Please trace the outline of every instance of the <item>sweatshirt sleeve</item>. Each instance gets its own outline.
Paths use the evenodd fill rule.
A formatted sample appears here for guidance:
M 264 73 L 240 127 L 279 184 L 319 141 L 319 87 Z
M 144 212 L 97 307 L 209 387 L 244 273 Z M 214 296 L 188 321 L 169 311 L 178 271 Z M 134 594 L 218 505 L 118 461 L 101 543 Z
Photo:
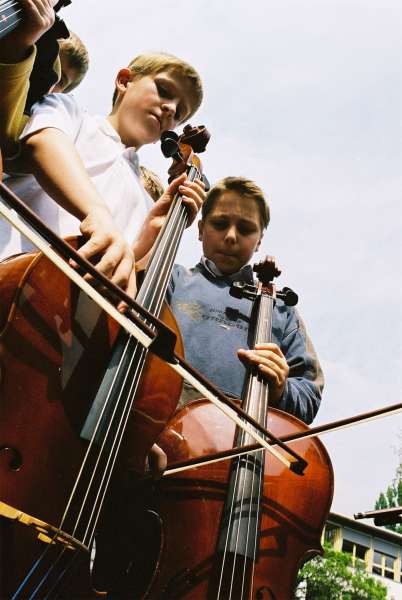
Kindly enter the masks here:
M 24 60 L 15 64 L 8 64 L 0 63 L 0 137 L 2 150 L 6 158 L 11 157 L 17 153 L 19 136 L 28 118 L 24 113 L 25 105 L 29 88 L 29 80 L 34 64 L 36 53 L 35 46 L 29 56 Z
M 287 326 L 281 343 L 281 347 L 289 366 L 289 374 L 283 395 L 277 408 L 294 415 L 309 425 L 316 415 L 321 401 L 321 395 L 324 384 L 324 376 L 315 350 L 300 316 L 295 309 L 290 309 Z

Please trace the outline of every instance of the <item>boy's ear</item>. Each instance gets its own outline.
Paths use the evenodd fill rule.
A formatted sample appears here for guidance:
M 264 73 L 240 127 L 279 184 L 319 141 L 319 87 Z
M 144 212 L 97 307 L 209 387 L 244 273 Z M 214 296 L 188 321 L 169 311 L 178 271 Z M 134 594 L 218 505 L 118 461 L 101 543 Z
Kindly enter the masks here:
M 115 83 L 117 93 L 124 93 L 127 88 L 128 83 L 131 81 L 131 73 L 129 69 L 127 68 L 124 68 L 120 69 L 117 75 Z
M 198 229 L 199 233 L 198 240 L 201 241 L 202 241 L 203 237 L 202 238 L 203 234 L 204 222 L 201 220 L 199 220 L 198 223 Z
M 259 250 L 262 240 L 262 236 L 261 236 L 258 242 L 254 252 L 257 252 Z

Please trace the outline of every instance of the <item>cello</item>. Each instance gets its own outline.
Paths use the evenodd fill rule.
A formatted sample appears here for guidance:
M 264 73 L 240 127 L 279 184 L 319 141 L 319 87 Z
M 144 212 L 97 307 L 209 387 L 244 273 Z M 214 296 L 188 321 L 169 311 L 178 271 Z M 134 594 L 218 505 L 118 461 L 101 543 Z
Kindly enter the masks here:
M 145 367 L 146 351 L 126 334 L 118 334 L 117 326 L 72 285 L 55 266 L 39 253 L 10 258 L 0 264 L 0 276 L 2 300 L 0 314 L 1 391 L 0 414 L 0 472 L 2 505 L 11 510 L 2 513 L 0 525 L 3 543 L 1 598 L 94 598 L 99 596 L 90 579 L 89 554 L 124 433 L 128 440 L 126 454 L 137 468 L 144 470 L 145 456 L 174 409 L 181 386 L 181 379 L 177 377 L 167 387 L 163 360 L 153 357 Z M 151 311 L 160 312 L 169 273 L 166 265 L 173 262 L 176 250 L 187 221 L 186 207 L 177 198 L 160 236 L 143 283 L 141 300 Z M 25 522 L 33 515 L 32 524 L 40 531 L 38 540 L 33 538 L 31 528 L 16 524 L 12 507 L 17 507 Z M 200 164 L 189 145 L 189 178 L 200 176 Z M 94 412 L 105 399 L 92 431 Z M 200 137 L 209 137 L 204 127 L 201 136 L 195 136 L 200 151 Z M 191 128 L 186 130 L 187 138 L 198 132 Z M 133 412 L 130 407 L 137 392 L 137 400 Z M 60 527 L 43 527 L 50 523 L 58 523 Z M 140 378 L 145 368 L 147 377 Z
M 160 540 L 158 564 L 150 581 L 144 583 L 146 599 L 159 600 L 291 600 L 297 573 L 303 561 L 322 551 L 320 541 L 322 529 L 331 505 L 333 490 L 333 474 L 330 460 L 324 447 L 317 438 L 295 442 L 294 447 L 308 464 L 302 474 L 286 468 L 274 458 L 266 459 L 264 450 L 236 458 L 230 466 L 227 462 L 217 462 L 163 478 L 158 487 L 157 501 L 153 509 L 158 514 L 163 532 Z M 236 429 L 206 400 L 195 400 L 177 413 L 157 442 L 166 452 L 169 464 L 218 453 L 231 446 L 250 445 L 249 435 Z M 308 431 L 308 427 L 294 416 L 269 407 L 269 390 L 266 382 L 249 367 L 242 397 L 242 406 L 277 435 L 286 436 Z M 254 291 L 244 284 L 233 287 L 233 295 L 247 294 L 253 300 L 252 327 L 254 344 L 271 341 L 272 314 L 276 293 L 271 280 L 280 273 L 271 259 L 254 267 L 261 281 Z M 285 291 L 277 296 L 294 305 L 295 294 Z

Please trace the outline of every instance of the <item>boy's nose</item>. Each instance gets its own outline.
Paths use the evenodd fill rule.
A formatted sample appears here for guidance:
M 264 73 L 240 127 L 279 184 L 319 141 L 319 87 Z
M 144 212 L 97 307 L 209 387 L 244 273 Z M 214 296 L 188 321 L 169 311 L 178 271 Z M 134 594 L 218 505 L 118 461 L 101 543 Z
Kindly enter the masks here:
M 233 243 L 236 241 L 237 235 L 236 227 L 234 226 L 230 226 L 226 231 L 225 240 L 228 242 Z
M 172 127 L 172 125 L 176 111 L 176 103 L 172 101 L 173 102 L 166 102 L 162 104 L 162 117 L 165 123 L 164 124 L 168 129 Z

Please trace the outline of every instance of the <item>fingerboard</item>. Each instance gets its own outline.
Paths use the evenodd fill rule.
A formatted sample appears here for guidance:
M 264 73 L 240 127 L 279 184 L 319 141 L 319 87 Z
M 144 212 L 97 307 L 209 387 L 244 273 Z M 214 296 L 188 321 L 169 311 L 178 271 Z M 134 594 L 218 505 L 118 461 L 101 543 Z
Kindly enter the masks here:
M 15 0 L 0 0 L 0 39 L 2 38 L 15 29 L 22 19 L 23 15 L 23 10 L 19 2 Z

